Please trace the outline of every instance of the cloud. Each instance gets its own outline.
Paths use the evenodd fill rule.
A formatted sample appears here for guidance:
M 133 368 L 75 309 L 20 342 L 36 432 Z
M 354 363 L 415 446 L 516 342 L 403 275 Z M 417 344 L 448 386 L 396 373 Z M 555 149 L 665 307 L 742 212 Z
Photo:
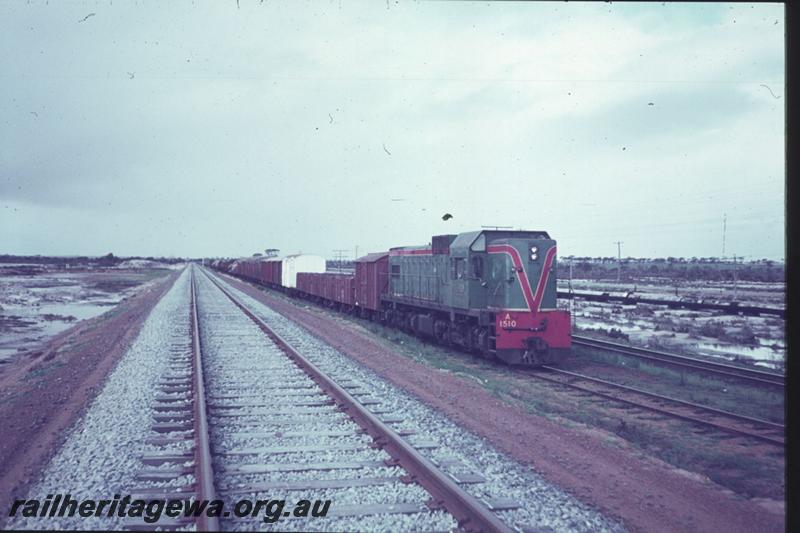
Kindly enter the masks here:
M 0 45 L 18 52 L 0 57 L 0 101 L 3 108 L 0 147 L 0 196 L 16 209 L 0 210 L 0 222 L 14 233 L 0 237 L 0 248 L 21 252 L 104 253 L 115 242 L 115 253 L 237 255 L 272 246 L 329 255 L 333 249 L 358 245 L 361 251 L 428 241 L 433 234 L 494 224 L 546 229 L 561 241 L 561 253 L 604 254 L 612 241 L 623 238 L 631 254 L 711 255 L 717 241 L 696 228 L 712 228 L 726 210 L 742 242 L 756 242 L 752 254 L 781 255 L 783 155 L 783 14 L 779 5 L 650 4 L 456 3 L 361 4 L 243 4 L 239 10 L 220 4 L 177 2 L 93 6 L 94 18 L 75 24 L 87 11 L 81 4 L 0 4 L 0 20 L 8 21 Z M 108 235 L 92 230 L 99 220 L 116 231 Z M 771 223 L 766 236 L 758 218 Z M 445 224 L 440 219 L 446 211 L 455 216 Z

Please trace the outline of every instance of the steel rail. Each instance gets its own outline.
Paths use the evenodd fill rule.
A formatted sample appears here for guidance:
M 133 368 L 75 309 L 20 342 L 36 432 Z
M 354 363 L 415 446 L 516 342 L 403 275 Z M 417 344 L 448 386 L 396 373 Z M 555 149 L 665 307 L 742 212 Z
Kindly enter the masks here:
M 391 428 L 363 406 L 349 393 L 315 365 L 296 350 L 248 308 L 216 279 L 204 272 L 209 279 L 301 368 L 311 376 L 327 394 L 334 398 L 338 406 L 345 412 L 374 439 L 375 443 L 382 448 L 401 466 L 411 474 L 411 478 L 429 492 L 433 497 L 436 506 L 441 506 L 456 518 L 461 528 L 467 531 L 488 531 L 510 533 L 514 531 L 502 521 L 481 502 L 458 486 L 455 482 L 409 444 Z
M 706 411 L 710 413 L 756 424 L 760 424 L 775 429 L 785 430 L 785 426 L 779 423 L 769 421 L 711 407 L 655 393 L 641 389 L 608 381 L 602 379 L 547 366 L 541 367 L 549 371 L 582 379 L 618 388 L 653 398 L 679 404 L 695 409 Z
M 191 317 L 193 360 L 194 426 L 195 448 L 196 482 L 197 500 L 202 501 L 211 501 L 217 499 L 217 494 L 214 482 L 213 462 L 211 458 L 210 443 L 206 410 L 206 399 L 202 363 L 202 352 L 199 334 L 199 323 L 197 307 L 194 267 L 191 272 Z M 209 517 L 202 513 L 196 518 L 196 526 L 199 531 L 220 531 L 219 518 L 214 516 Z
M 766 435 L 756 433 L 717 423 L 704 419 L 653 406 L 581 386 L 574 383 L 546 376 L 545 374 L 531 370 L 526 373 L 540 379 L 585 392 L 611 400 L 634 406 L 639 408 L 685 421 L 709 427 L 725 432 L 754 439 L 783 447 L 785 440 Z M 551 367 L 545 366 L 541 368 L 548 372 L 586 381 L 622 391 L 641 395 L 676 404 L 693 409 L 704 411 L 717 416 L 722 416 L 746 422 L 752 424 L 760 424 L 770 430 L 786 430 L 784 425 L 716 409 L 666 396 L 660 395 L 639 389 L 592 377 Z
M 748 381 L 760 385 L 765 385 L 785 388 L 785 376 L 777 373 L 745 368 L 727 364 L 703 360 L 696 358 L 625 345 L 587 337 L 573 335 L 572 341 L 575 345 L 599 349 L 645 360 L 655 361 L 676 367 L 685 368 Z

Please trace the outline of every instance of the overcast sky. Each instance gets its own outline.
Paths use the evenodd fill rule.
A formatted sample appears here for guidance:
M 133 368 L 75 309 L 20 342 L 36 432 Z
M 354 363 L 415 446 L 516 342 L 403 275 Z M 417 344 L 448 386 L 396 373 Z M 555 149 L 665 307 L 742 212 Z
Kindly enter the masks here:
M 275 1 L 146 1 L 0 2 L 0 211 L 0 253 L 237 256 L 273 248 L 332 256 L 336 248 L 361 253 L 429 242 L 431 234 L 465 232 L 487 224 L 548 231 L 559 243 L 559 255 L 617 255 L 615 241 L 622 241 L 623 256 L 718 256 L 722 254 L 723 218 L 727 213 L 726 255 L 779 258 L 784 256 L 784 7 L 777 4 L 583 3 Z

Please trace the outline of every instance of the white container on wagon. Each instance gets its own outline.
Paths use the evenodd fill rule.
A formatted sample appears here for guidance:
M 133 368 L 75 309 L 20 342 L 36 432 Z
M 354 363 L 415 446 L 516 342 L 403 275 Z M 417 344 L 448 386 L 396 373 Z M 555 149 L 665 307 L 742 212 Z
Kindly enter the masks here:
M 301 272 L 322 273 L 326 271 L 326 259 L 320 256 L 305 254 L 294 254 L 282 258 L 282 265 L 281 282 L 284 287 L 292 288 L 296 288 L 297 274 Z

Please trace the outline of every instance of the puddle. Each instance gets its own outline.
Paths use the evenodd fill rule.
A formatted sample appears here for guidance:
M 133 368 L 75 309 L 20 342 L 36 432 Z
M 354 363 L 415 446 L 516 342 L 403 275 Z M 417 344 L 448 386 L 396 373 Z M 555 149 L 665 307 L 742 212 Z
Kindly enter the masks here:
M 34 275 L 15 274 L 0 277 L 0 361 L 7 361 L 20 351 L 45 340 L 73 326 L 78 322 L 96 317 L 108 311 L 127 297 L 140 290 L 142 286 L 155 281 L 159 274 L 143 270 L 122 272 L 118 271 L 94 271 L 89 269 L 79 272 L 37 271 Z M 2 269 L 11 269 L 22 264 L 4 264 Z
M 783 349 L 775 350 L 768 346 L 747 347 L 739 345 L 715 343 L 701 342 L 696 346 L 701 352 L 706 351 L 710 355 L 727 354 L 729 355 L 734 354 L 754 360 L 760 361 L 779 362 L 783 363 L 784 359 L 784 353 Z
M 780 369 L 784 366 L 786 352 L 783 322 L 763 317 L 745 317 L 689 311 L 659 310 L 651 312 L 641 306 L 634 309 L 612 304 L 584 303 L 573 306 L 573 323 L 577 335 L 590 330 L 608 331 L 613 327 L 628 336 L 631 343 L 636 346 L 647 346 L 668 351 L 676 351 L 691 355 L 705 355 L 727 360 L 745 359 L 773 369 Z M 754 335 L 759 346 L 752 346 L 719 339 L 717 334 L 710 336 L 704 330 L 721 331 L 723 335 Z
M 14 347 L 10 348 L 0 347 L 0 364 L 7 362 L 7 361 L 19 351 L 18 348 Z

